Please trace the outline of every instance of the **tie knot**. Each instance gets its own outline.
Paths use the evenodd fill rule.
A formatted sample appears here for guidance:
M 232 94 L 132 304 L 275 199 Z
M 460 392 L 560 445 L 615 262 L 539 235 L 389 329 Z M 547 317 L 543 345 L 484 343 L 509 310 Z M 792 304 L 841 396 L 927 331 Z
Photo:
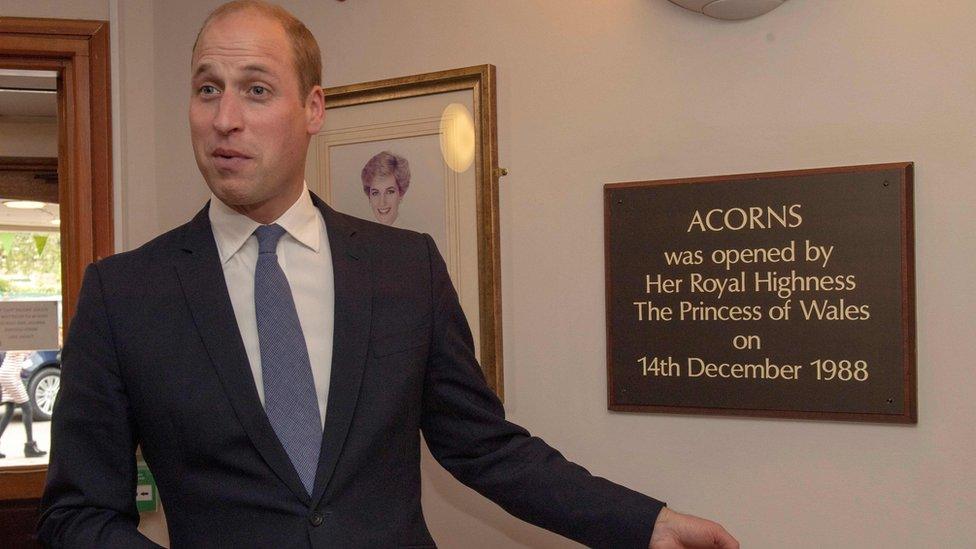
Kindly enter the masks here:
M 278 241 L 286 232 L 284 228 L 277 224 L 270 225 L 260 225 L 254 232 L 258 240 L 259 250 L 259 254 L 276 253 L 276 249 Z

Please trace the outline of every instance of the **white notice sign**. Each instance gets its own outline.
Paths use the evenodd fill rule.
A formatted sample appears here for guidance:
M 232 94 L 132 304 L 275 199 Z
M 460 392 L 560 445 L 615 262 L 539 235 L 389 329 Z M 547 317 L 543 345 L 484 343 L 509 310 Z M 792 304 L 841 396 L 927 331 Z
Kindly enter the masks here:
M 59 345 L 58 336 L 58 301 L 2 301 L 0 305 L 0 351 L 23 350 L 57 349 Z

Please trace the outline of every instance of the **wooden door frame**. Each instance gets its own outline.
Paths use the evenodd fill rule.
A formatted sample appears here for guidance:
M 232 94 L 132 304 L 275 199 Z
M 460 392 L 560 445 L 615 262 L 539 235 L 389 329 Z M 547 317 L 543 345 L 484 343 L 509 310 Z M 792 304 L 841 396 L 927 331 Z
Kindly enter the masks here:
M 59 195 L 61 214 L 63 327 L 66 333 L 75 309 L 85 267 L 94 260 L 110 255 L 113 251 L 113 208 L 109 23 L 104 21 L 0 17 L 0 67 L 7 68 L 57 71 L 59 136 L 58 151 Z M 37 499 L 43 493 L 47 465 L 0 468 L 0 501 Z

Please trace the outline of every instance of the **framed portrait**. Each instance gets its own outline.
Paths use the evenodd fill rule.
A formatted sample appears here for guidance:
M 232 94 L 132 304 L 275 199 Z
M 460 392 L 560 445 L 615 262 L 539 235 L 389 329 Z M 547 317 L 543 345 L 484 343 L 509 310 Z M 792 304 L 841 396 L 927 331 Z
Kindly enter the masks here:
M 327 114 L 322 131 L 312 139 L 306 172 L 309 188 L 338 211 L 371 221 L 430 234 L 442 253 L 474 338 L 476 354 L 490 387 L 501 397 L 503 393 L 498 213 L 498 179 L 495 104 L 495 68 L 491 64 L 330 88 L 325 90 Z

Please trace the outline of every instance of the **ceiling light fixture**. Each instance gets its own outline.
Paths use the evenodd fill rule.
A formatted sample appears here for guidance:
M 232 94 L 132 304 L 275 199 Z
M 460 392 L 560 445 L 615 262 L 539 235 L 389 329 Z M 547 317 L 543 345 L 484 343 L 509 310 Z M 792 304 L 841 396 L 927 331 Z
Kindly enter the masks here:
M 45 208 L 45 203 L 36 201 L 18 200 L 13 200 L 4 202 L 4 206 L 14 209 L 33 210 L 37 210 Z
M 741 20 L 754 18 L 764 14 L 783 4 L 787 0 L 669 0 L 673 3 L 692 11 L 698 12 L 713 18 L 727 20 Z

